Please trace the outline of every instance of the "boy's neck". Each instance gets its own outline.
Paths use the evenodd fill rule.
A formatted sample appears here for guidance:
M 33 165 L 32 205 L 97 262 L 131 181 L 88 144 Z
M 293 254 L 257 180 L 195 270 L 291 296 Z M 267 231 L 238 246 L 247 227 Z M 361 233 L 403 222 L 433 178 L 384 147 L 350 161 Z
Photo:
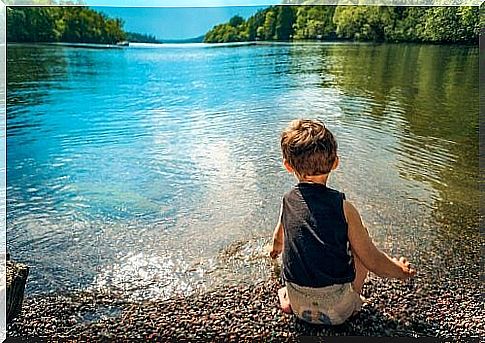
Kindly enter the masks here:
M 329 176 L 329 172 L 328 174 L 316 175 L 300 177 L 298 175 L 297 179 L 300 181 L 298 182 L 316 183 L 324 185 L 326 185 Z

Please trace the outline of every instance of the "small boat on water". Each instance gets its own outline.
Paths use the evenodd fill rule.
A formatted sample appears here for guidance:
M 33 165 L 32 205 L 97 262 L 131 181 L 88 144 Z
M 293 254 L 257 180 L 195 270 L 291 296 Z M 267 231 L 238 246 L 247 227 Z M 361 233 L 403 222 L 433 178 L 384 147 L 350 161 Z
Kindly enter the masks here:
M 115 44 L 118 46 L 129 46 L 129 42 L 127 41 L 122 41 Z

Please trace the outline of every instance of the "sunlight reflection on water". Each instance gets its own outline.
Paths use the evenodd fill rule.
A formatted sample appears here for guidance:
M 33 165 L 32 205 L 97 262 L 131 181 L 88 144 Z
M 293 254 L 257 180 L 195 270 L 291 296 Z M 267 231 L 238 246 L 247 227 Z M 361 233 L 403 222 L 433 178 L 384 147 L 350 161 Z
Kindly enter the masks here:
M 377 243 L 391 253 L 407 255 L 423 268 L 430 257 L 437 271 L 452 263 L 472 265 L 479 250 L 472 244 L 462 244 L 461 239 L 476 240 L 478 204 L 478 76 L 478 48 L 407 45 L 297 44 L 213 49 L 187 48 L 97 50 L 17 45 L 8 49 L 7 144 L 7 244 L 15 257 L 32 266 L 27 290 L 30 294 L 74 288 L 119 288 L 136 298 L 165 297 L 177 292 L 188 293 L 230 282 L 250 281 L 266 277 L 272 270 L 263 250 L 275 225 L 281 197 L 295 181 L 282 168 L 278 134 L 295 117 L 320 118 L 336 134 L 342 164 L 330 179 L 330 186 L 342 190 L 359 209 Z M 234 253 L 232 259 L 223 254 L 228 249 Z M 405 52 L 409 64 L 401 64 Z M 439 252 L 449 260 L 438 260 Z M 437 255 L 429 255 L 430 246 Z

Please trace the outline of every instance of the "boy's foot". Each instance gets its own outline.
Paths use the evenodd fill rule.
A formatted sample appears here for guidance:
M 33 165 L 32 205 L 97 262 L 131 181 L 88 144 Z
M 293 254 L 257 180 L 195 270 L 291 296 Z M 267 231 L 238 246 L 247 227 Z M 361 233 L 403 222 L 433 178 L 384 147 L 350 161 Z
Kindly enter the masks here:
M 278 293 L 280 304 L 281 310 L 285 313 L 290 314 L 293 312 L 292 311 L 288 296 L 286 287 L 284 287 L 280 289 L 279 288 Z

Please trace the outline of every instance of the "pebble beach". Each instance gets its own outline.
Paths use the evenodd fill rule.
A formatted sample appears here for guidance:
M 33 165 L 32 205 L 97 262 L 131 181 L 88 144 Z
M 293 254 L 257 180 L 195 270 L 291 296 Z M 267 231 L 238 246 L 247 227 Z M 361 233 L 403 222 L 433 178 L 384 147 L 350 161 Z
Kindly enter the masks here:
M 276 292 L 280 285 L 275 277 L 252 285 L 244 284 L 217 289 L 204 293 L 181 297 L 175 297 L 162 301 L 148 301 L 136 302 L 123 300 L 123 296 L 115 292 L 86 292 L 43 295 L 25 299 L 22 312 L 8 327 L 8 337 L 38 337 L 83 339 L 96 341 L 114 339 L 216 341 L 283 341 L 304 336 L 382 336 L 468 338 L 476 342 L 485 332 L 479 282 L 468 284 L 447 284 L 427 286 L 418 275 L 412 282 L 386 280 L 370 275 L 364 287 L 363 294 L 366 300 L 361 312 L 342 325 L 333 327 L 306 324 L 292 315 L 285 314 L 279 310 Z

